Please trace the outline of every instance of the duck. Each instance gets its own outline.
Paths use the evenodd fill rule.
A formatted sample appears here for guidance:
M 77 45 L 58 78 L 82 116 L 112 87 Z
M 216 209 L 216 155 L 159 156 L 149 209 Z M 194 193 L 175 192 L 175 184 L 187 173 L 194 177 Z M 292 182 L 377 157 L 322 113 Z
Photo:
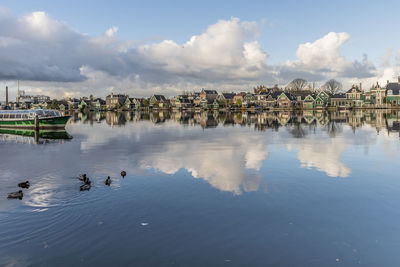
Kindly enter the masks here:
M 109 175 L 105 181 L 105 185 L 106 185 L 110 186 L 111 182 L 112 182 L 110 178 L 110 177 Z
M 16 199 L 17 198 L 22 199 L 23 197 L 23 192 L 24 191 L 20 190 L 17 192 L 13 192 L 8 194 L 8 198 Z
M 28 189 L 30 186 L 30 185 L 29 181 L 25 181 L 27 182 L 22 182 L 18 184 L 18 187 L 24 188 Z
M 126 176 L 126 172 L 125 171 L 121 171 L 121 176 L 124 178 Z
M 80 191 L 83 191 L 90 190 L 91 186 L 90 184 L 84 184 L 80 186 Z
M 78 177 L 79 180 L 84 181 L 86 178 L 87 177 L 86 174 L 80 174 Z
M 83 181 L 85 183 L 83 184 L 90 185 L 91 185 L 91 182 L 89 178 L 85 177 Z

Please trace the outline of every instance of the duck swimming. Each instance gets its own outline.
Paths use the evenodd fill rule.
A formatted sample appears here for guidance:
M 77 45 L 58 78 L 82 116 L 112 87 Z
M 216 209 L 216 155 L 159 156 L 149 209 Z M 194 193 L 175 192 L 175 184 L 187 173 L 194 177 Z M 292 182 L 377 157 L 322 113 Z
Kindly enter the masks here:
M 20 183 L 19 182 L 18 187 L 19 187 L 28 189 L 30 186 L 30 185 L 29 181 L 24 182 Z
M 125 171 L 121 171 L 121 176 L 124 178 L 126 176 L 126 172 Z
M 80 186 L 80 191 L 83 191 L 90 190 L 91 186 L 90 184 L 85 184 Z
M 17 198 L 21 199 L 23 198 L 23 194 L 22 190 L 17 191 L 19 192 L 13 192 L 8 194 L 8 198 L 12 199 L 16 199 Z
M 83 181 L 86 185 L 91 185 L 91 182 L 89 178 L 85 177 Z
M 112 182 L 110 178 L 110 177 L 109 175 L 105 181 L 105 185 L 106 185 L 110 186 L 111 182 Z
M 78 177 L 79 180 L 84 181 L 86 178 L 86 174 L 80 174 Z

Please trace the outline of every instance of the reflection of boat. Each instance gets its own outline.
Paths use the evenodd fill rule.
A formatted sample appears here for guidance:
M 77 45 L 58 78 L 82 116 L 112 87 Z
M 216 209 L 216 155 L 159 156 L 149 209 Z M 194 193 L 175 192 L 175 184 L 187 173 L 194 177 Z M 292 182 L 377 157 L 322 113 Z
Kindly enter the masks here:
M 64 116 L 59 112 L 55 110 L 38 109 L 34 110 L 6 110 L 0 111 L 0 128 L 22 128 L 29 129 L 60 128 L 64 128 L 70 117 L 71 116 Z
M 0 134 L 17 135 L 31 137 L 35 137 L 37 133 L 39 138 L 46 139 L 72 139 L 72 138 L 65 130 L 55 131 L 50 131 L 42 130 L 38 131 L 26 129 L 16 129 L 6 128 L 8 129 L 1 128 L 0 130 Z
M 0 128 L 0 142 L 8 142 L 10 141 L 20 143 L 43 143 L 64 142 L 73 138 L 64 130 L 47 130 L 25 129 Z

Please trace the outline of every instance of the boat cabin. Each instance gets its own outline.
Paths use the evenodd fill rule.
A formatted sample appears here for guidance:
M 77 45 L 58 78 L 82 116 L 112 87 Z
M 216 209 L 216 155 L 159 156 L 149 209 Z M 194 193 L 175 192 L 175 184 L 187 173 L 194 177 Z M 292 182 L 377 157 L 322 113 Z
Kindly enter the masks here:
M 58 117 L 62 116 L 60 112 L 55 110 L 41 109 L 36 109 L 32 110 L 1 110 L 0 113 L 0 120 L 33 120 L 36 116 L 36 114 L 39 118 L 45 118 Z

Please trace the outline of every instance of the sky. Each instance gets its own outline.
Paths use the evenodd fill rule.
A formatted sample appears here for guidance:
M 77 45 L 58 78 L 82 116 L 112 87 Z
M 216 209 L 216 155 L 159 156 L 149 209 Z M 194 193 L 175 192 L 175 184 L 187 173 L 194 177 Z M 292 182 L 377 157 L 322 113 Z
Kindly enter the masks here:
M 0 87 L 10 86 L 11 97 L 15 96 L 17 80 L 20 80 L 21 88 L 32 94 L 46 94 L 57 98 L 75 96 L 93 95 L 103 97 L 112 92 L 127 93 L 132 96 L 149 96 L 155 92 L 171 96 L 186 90 L 215 89 L 221 91 L 236 91 L 250 90 L 259 84 L 284 86 L 295 78 L 303 78 L 320 86 L 328 79 L 338 79 L 345 89 L 353 84 L 362 82 L 364 90 L 378 81 L 384 85 L 387 80 L 396 80 L 400 72 L 400 36 L 397 32 L 399 21 L 396 10 L 400 9 L 399 1 L 236 1 L 127 1 L 89 0 L 85 1 L 1 0 L 0 7 Z M 4 94 L 0 94 L 0 100 L 4 100 Z

